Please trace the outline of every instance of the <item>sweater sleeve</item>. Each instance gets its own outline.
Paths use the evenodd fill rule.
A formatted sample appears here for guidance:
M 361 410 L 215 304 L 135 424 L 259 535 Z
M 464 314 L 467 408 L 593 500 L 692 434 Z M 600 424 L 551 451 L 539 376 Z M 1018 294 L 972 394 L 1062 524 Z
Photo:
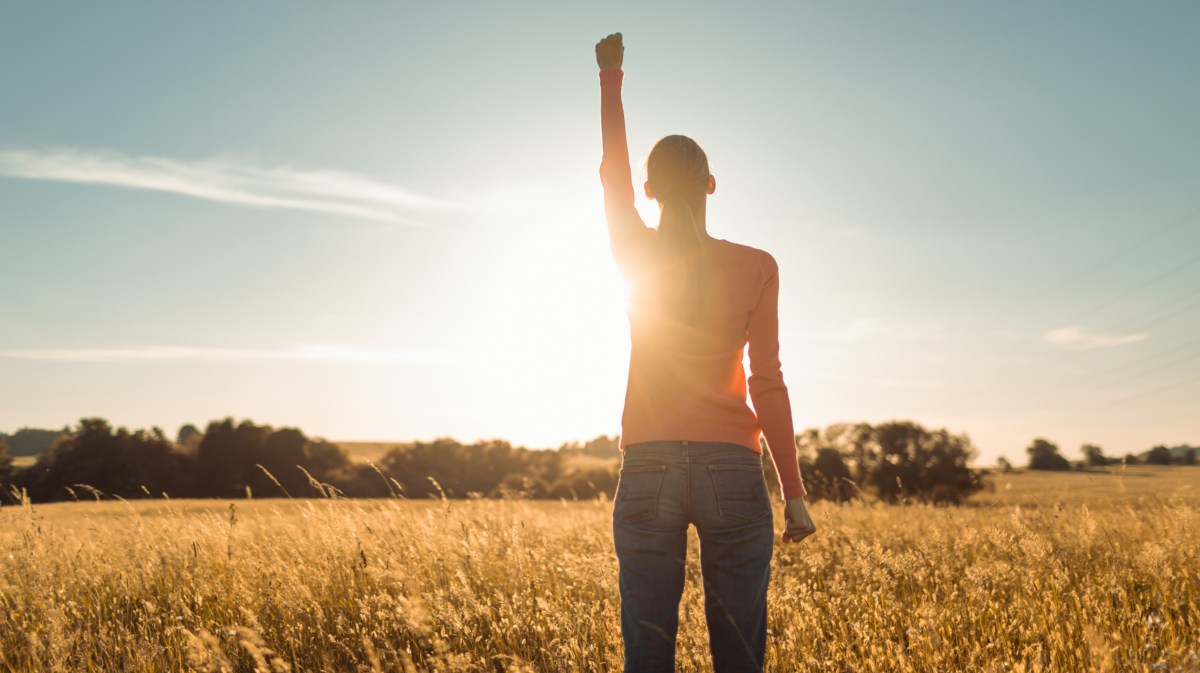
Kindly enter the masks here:
M 778 324 L 778 301 L 779 283 L 777 263 L 772 256 L 764 252 L 762 262 L 765 279 L 759 300 L 748 321 L 747 333 L 751 375 L 748 380 L 749 393 L 764 436 L 767 441 L 785 499 L 800 497 L 806 493 L 798 466 L 789 394 L 783 379 L 779 357 Z
M 634 273 L 652 230 L 647 228 L 634 206 L 634 196 L 621 92 L 624 71 L 616 68 L 600 70 L 601 96 L 601 121 L 603 144 L 603 153 L 600 175 L 604 191 L 606 216 L 612 253 L 617 264 L 626 275 Z

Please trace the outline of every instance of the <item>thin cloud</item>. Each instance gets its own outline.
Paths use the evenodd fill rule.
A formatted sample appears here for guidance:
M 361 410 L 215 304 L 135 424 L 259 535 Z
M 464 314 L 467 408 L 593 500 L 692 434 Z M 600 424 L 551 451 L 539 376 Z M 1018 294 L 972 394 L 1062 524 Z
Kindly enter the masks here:
M 177 346 L 154 346 L 123 348 L 75 349 L 20 349 L 0 350 L 0 358 L 79 363 L 110 363 L 199 362 L 296 361 L 358 363 L 370 364 L 423 362 L 433 359 L 434 354 L 426 351 L 404 351 L 365 349 L 351 346 L 333 345 L 295 345 L 280 349 L 257 349 Z
M 1077 327 L 1071 326 L 1052 330 L 1044 335 L 1044 339 L 1053 344 L 1082 350 L 1087 349 L 1114 347 L 1144 341 L 1150 337 L 1149 333 L 1138 333 L 1122 335 L 1090 334 Z
M 230 204 L 260 208 L 301 210 L 380 221 L 418 223 L 412 217 L 442 205 L 439 201 L 413 193 L 396 185 L 352 173 L 324 170 L 300 170 L 284 166 L 262 166 L 229 158 L 217 158 L 191 162 L 153 156 L 129 156 L 113 152 L 92 152 L 69 148 L 44 150 L 0 150 L 0 176 L 35 180 L 104 185 L 171 193 Z

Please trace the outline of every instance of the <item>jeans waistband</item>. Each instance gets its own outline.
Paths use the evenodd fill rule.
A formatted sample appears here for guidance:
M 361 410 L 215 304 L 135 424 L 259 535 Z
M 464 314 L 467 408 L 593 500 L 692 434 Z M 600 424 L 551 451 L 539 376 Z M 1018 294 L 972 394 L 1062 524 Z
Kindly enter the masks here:
M 753 449 L 744 445 L 728 442 L 699 441 L 691 440 L 657 440 L 638 443 L 626 446 L 624 452 L 627 454 L 631 453 L 665 455 L 711 455 L 723 453 L 746 453 L 759 454 Z

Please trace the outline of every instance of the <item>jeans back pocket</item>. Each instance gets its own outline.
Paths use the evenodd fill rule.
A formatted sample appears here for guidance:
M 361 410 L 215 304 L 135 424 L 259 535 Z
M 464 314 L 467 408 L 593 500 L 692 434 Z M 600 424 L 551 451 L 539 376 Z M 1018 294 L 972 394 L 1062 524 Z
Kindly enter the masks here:
M 764 472 L 761 466 L 730 464 L 713 464 L 708 466 L 716 497 L 719 512 L 722 517 L 739 523 L 748 523 L 768 517 L 772 514 L 770 499 L 766 486 Z
M 614 502 L 614 515 L 627 523 L 635 523 L 654 519 L 657 515 L 659 496 L 667 467 L 666 465 L 639 465 L 620 468 L 618 486 Z

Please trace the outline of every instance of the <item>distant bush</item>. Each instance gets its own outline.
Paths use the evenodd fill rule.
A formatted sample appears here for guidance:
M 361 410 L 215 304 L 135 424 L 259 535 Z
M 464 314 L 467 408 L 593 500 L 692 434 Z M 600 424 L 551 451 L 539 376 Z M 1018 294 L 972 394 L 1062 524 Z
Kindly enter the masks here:
M 1104 455 L 1102 448 L 1093 444 L 1084 444 L 1081 448 L 1085 461 L 1088 466 L 1102 466 L 1107 465 L 1109 461 Z
M 1037 438 L 1026 450 L 1030 458 L 1028 467 L 1032 470 L 1069 470 L 1071 466 L 1068 460 L 1062 456 L 1057 445 L 1043 438 Z
M 1145 463 L 1149 465 L 1170 465 L 1172 462 L 1172 455 L 1170 449 L 1162 445 L 1151 448 L 1145 458 Z
M 601 496 L 612 497 L 615 493 L 618 469 L 616 439 L 603 436 L 584 445 L 568 444 L 555 451 L 515 447 L 503 440 L 493 440 L 464 445 L 450 438 L 442 438 L 429 442 L 414 442 L 394 447 L 380 460 L 379 467 L 404 496 L 411 498 L 443 497 L 536 498 L 591 499 Z
M 58 440 L 69 432 L 68 427 L 57 430 L 30 428 L 26 427 L 20 429 L 11 435 L 0 433 L 0 440 L 5 441 L 9 448 L 9 455 L 14 457 L 21 456 L 35 456 L 47 453 Z

